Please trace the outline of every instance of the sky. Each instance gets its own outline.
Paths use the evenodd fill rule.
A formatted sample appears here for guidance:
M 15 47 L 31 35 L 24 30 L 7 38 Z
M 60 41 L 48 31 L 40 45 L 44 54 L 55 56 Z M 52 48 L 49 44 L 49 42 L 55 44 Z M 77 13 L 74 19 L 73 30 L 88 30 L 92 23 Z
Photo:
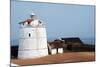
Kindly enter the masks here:
M 95 38 L 95 6 L 91 5 L 82 5 L 66 4 L 59 4 L 49 3 L 33 2 L 27 2 L 21 1 L 23 2 L 17 1 L 11 1 L 11 40 L 15 40 L 18 39 L 19 33 L 18 34 L 19 30 L 19 24 L 18 24 L 19 22 L 24 20 L 28 18 L 29 18 L 30 15 L 33 11 L 39 19 L 43 21 L 43 24 L 44 22 L 46 26 L 48 39 L 51 38 L 55 38 L 68 37 L 72 37 L 89 38 Z

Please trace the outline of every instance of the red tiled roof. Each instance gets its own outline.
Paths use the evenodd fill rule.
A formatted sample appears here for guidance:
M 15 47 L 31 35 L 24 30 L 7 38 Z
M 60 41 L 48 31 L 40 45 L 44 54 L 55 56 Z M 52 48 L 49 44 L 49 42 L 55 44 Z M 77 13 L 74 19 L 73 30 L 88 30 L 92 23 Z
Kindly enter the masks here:
M 27 24 L 29 24 L 34 20 L 30 19 L 28 19 L 25 21 L 29 23 Z
M 32 19 L 28 19 L 26 20 L 19 23 L 19 24 L 27 22 L 29 24 L 34 20 Z
M 52 48 L 62 48 L 64 43 L 64 42 L 60 40 L 56 40 L 54 41 L 50 43 L 49 43 Z

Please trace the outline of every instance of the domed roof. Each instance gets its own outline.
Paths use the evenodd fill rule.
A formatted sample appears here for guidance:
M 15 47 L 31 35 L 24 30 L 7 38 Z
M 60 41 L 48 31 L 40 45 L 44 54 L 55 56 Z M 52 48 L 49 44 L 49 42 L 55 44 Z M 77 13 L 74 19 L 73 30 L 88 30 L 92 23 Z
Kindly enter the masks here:
M 32 11 L 31 15 L 35 15 L 34 11 L 33 13 Z

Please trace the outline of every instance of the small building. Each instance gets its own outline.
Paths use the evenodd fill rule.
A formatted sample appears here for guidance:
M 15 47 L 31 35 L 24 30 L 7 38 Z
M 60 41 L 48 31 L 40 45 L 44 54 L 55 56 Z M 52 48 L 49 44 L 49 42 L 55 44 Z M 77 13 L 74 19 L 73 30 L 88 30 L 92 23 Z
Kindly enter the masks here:
M 62 40 L 57 39 L 52 42 L 49 42 L 48 45 L 49 54 L 52 54 L 50 55 L 54 54 L 63 53 L 63 49 L 64 41 Z
M 95 46 L 90 44 L 84 44 L 79 37 L 72 37 L 68 38 L 60 38 L 65 41 L 64 48 L 64 52 L 69 51 L 80 51 L 78 52 L 83 51 L 95 51 Z
M 68 50 L 78 50 L 81 45 L 84 43 L 79 39 L 81 38 L 75 37 L 71 37 L 69 38 L 60 38 L 65 41 L 65 46 L 64 44 L 65 51 Z M 78 48 L 76 48 L 77 46 Z

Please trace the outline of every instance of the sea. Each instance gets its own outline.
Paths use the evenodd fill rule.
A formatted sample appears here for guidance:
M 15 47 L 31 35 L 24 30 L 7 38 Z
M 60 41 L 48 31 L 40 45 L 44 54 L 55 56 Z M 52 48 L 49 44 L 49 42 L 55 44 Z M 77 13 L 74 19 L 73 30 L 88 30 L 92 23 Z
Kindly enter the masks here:
M 96 42 L 95 38 L 81 38 L 82 42 L 86 44 L 95 45 L 95 40 Z
M 95 38 L 80 38 L 84 44 L 95 45 Z M 10 44 L 11 42 L 11 46 L 17 46 L 18 44 L 18 39 L 13 39 L 15 40 L 11 40 Z M 56 39 L 59 39 L 57 38 L 48 38 L 48 41 L 52 41 Z

